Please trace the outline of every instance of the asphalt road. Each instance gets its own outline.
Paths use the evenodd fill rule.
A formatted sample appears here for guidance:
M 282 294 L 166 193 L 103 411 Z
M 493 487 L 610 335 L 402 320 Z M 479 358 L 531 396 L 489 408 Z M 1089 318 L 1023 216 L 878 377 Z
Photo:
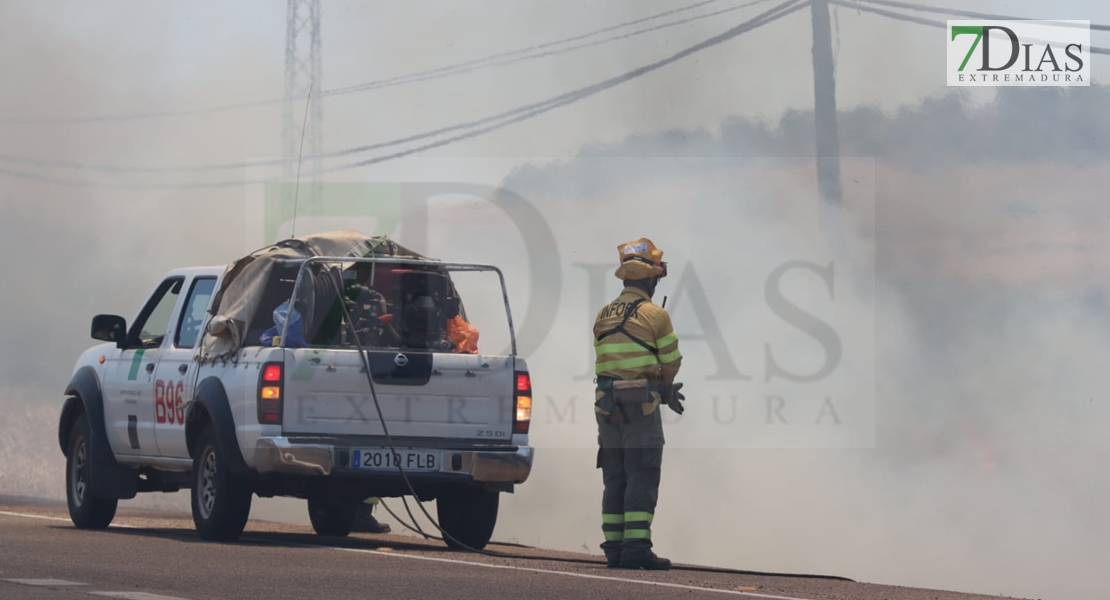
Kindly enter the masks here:
M 492 544 L 488 550 L 536 557 L 511 559 L 451 551 L 441 543 L 407 536 L 355 534 L 343 539 L 321 538 L 304 526 L 252 521 L 242 539 L 234 543 L 205 543 L 196 536 L 190 515 L 121 509 L 109 530 L 81 532 L 73 527 L 64 506 L 18 503 L 0 499 L 0 598 L 11 600 L 122 598 L 132 600 L 168 600 L 326 598 L 330 600 L 377 598 L 471 598 L 520 600 L 524 598 L 579 598 L 647 600 L 679 597 L 689 599 L 735 597 L 792 600 L 998 600 L 999 596 L 983 596 L 812 578 L 728 574 L 675 570 L 664 572 L 610 570 L 600 563 L 578 564 L 565 559 L 599 560 L 595 557 Z

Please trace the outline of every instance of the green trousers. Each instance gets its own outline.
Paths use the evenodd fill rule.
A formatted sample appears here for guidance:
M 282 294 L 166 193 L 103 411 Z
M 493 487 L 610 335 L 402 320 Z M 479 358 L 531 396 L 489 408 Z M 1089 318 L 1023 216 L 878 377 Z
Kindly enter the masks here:
M 597 465 L 602 471 L 604 486 L 602 502 L 602 527 L 604 538 L 601 548 L 608 556 L 646 554 L 652 549 L 651 526 L 658 497 L 664 441 L 663 429 L 660 410 L 656 409 L 650 415 L 643 415 L 639 405 L 620 405 L 607 415 L 596 413 L 599 435 Z

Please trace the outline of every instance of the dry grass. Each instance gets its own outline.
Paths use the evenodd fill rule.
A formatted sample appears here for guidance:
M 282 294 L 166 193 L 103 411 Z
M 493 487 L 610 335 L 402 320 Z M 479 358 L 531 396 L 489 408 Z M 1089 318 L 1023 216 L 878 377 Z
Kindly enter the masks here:
M 57 433 L 58 406 L 49 404 L 39 405 L 5 399 L 2 404 L 5 408 L 0 415 L 0 461 L 0 494 L 26 496 L 57 500 L 65 500 L 64 470 L 66 461 L 60 450 Z
M 61 402 L 29 402 L 24 399 L 36 396 L 30 393 L 9 390 L 0 397 L 0 451 L 0 495 L 27 497 L 65 501 L 65 459 L 59 446 L 57 429 Z M 134 499 L 122 502 L 121 506 L 137 508 L 189 510 L 189 497 L 186 491 L 172 494 L 140 494 Z

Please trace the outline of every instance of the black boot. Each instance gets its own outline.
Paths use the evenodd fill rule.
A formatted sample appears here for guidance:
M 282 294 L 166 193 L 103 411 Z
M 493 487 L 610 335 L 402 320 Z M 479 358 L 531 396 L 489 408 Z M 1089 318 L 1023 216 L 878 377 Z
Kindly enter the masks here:
M 656 556 L 651 550 L 639 551 L 634 551 L 625 550 L 622 554 L 621 559 L 619 564 L 620 568 L 631 569 L 662 570 L 669 570 L 671 567 L 671 561 L 667 559 Z
M 601 548 L 605 554 L 608 568 L 619 568 L 622 554 L 622 549 L 620 541 L 607 541 L 601 544 Z
M 373 505 L 362 503 L 357 513 L 355 524 L 353 531 L 357 532 L 381 534 L 391 532 L 391 527 L 387 524 L 380 524 L 372 514 L 373 509 Z

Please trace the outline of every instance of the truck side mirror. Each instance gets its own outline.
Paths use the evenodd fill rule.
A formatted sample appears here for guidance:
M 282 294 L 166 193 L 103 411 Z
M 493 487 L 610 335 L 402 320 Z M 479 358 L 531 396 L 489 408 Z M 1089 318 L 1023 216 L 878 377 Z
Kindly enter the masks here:
M 124 318 L 116 315 L 97 315 L 92 319 L 91 334 L 93 339 L 110 342 L 115 342 L 118 348 L 124 348 L 126 337 L 126 322 Z

